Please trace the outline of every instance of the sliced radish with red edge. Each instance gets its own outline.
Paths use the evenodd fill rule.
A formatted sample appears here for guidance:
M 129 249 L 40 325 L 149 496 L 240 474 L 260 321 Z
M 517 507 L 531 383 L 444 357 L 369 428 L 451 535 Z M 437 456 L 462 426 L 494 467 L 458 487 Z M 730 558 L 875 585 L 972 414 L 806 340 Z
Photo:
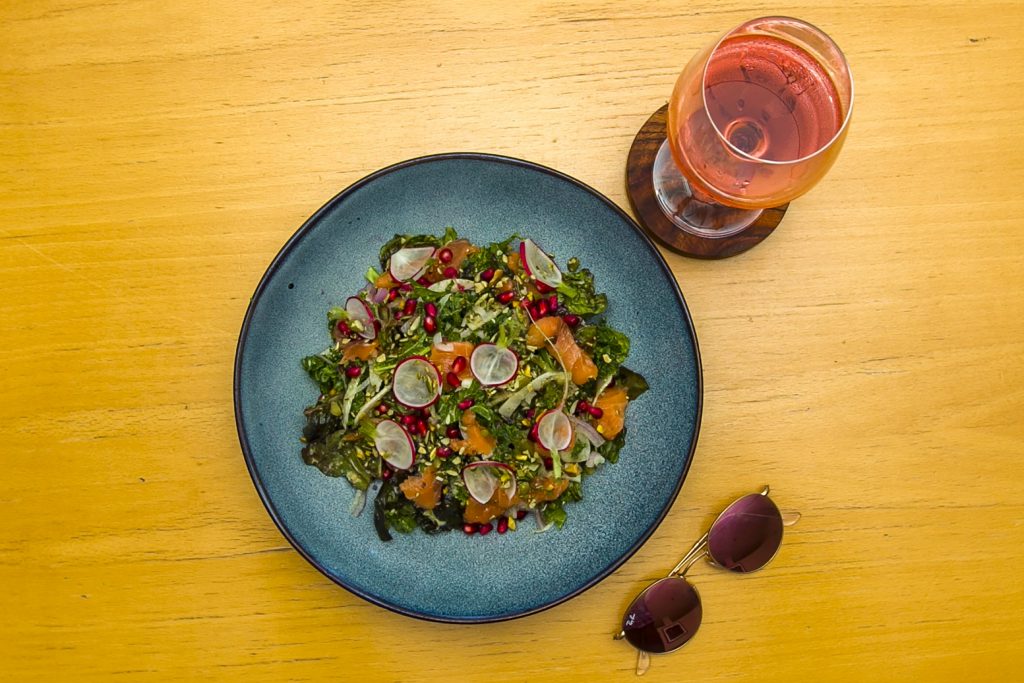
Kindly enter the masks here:
M 524 239 L 520 245 L 520 257 L 528 275 L 540 282 L 553 288 L 558 287 L 562 280 L 562 274 L 551 258 L 535 243 L 530 239 Z
M 516 354 L 510 349 L 491 343 L 480 343 L 473 351 L 470 358 L 470 369 L 475 378 L 484 386 L 499 386 L 507 383 L 515 377 L 518 371 L 519 360 Z
M 373 312 L 367 303 L 358 297 L 353 296 L 346 299 L 345 309 L 348 314 L 350 321 L 358 322 L 362 328 L 357 332 L 360 336 L 368 340 L 374 339 L 377 334 Z
M 393 420 L 385 419 L 377 423 L 374 439 L 375 446 L 382 459 L 396 469 L 405 470 L 410 468 L 415 460 L 415 450 L 413 441 L 406 429 Z
M 389 266 L 389 272 L 394 279 L 400 282 L 405 282 L 420 277 L 426 269 L 429 261 L 434 256 L 436 248 L 428 246 L 422 247 L 409 247 L 400 249 L 391 255 Z
M 561 451 L 566 449 L 573 443 L 573 427 L 567 415 L 559 410 L 547 410 L 537 421 L 537 434 L 538 440 L 543 447 L 549 450 Z
M 499 470 L 505 470 L 509 475 L 509 481 L 503 486 L 510 501 L 516 494 L 518 486 L 514 469 L 508 465 L 495 461 L 478 461 L 466 465 L 463 469 L 461 474 L 467 490 L 476 501 L 482 504 L 488 503 L 501 485 Z
M 441 378 L 436 368 L 425 358 L 421 356 L 412 356 L 401 361 L 395 369 L 393 383 L 393 393 L 397 401 L 408 408 L 423 408 L 431 405 L 439 398 L 441 391 Z

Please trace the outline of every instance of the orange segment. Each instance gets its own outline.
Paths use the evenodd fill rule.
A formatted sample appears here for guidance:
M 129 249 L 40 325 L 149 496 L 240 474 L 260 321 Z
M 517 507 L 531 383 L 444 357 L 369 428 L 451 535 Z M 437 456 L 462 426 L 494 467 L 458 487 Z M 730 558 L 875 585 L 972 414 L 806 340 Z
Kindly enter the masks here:
M 518 494 L 510 498 L 504 489 L 498 489 L 487 504 L 482 504 L 470 497 L 465 508 L 463 520 L 470 523 L 485 523 L 494 519 L 519 502 Z
M 365 361 L 375 357 L 378 353 L 378 345 L 377 340 L 369 341 L 364 341 L 353 341 L 345 346 L 342 355 L 342 361 L 346 362 L 354 359 Z
M 628 398 L 626 389 L 617 386 L 613 386 L 606 389 L 598 398 L 594 405 L 603 411 L 602 417 L 595 420 L 596 428 L 601 435 L 608 439 L 613 439 L 622 431 Z
M 530 325 L 527 331 L 526 341 L 529 346 L 539 347 L 544 345 L 546 338 L 555 339 L 559 331 L 563 326 L 563 322 L 561 318 L 556 316 L 547 316 L 537 320 Z
M 537 476 L 527 484 L 521 484 L 519 490 L 524 501 L 532 505 L 542 502 L 552 501 L 556 499 L 565 491 L 569 484 L 569 480 L 565 478 L 555 479 L 550 476 Z
M 461 356 L 466 359 L 466 368 L 458 374 L 461 379 L 466 379 L 472 376 L 468 361 L 475 345 L 470 342 L 456 341 L 458 342 L 447 342 L 442 345 L 446 350 L 440 348 L 436 345 L 432 346 L 429 359 L 441 374 L 442 382 L 451 370 L 455 359 Z
M 477 421 L 473 410 L 467 410 L 463 413 L 460 423 L 463 439 L 452 439 L 451 448 L 460 451 L 465 448 L 465 454 L 490 455 L 493 451 L 497 444 L 495 437 L 480 425 Z
M 374 284 L 379 288 L 391 289 L 397 287 L 401 284 L 392 277 L 389 271 L 386 271 L 378 276 Z
M 422 474 L 406 478 L 399 486 L 404 496 L 420 508 L 429 510 L 433 509 L 440 501 L 442 489 L 441 484 L 436 477 L 436 469 L 432 467 L 426 467 Z

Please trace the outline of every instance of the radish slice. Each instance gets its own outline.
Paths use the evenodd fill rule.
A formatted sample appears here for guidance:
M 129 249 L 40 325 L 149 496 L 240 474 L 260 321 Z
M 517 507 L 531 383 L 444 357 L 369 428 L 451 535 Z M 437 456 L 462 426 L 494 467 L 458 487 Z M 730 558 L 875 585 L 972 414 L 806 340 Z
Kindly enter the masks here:
M 458 291 L 465 291 L 474 288 L 475 283 L 471 280 L 459 278 L 454 278 L 439 281 L 430 285 L 428 289 L 435 292 L 444 292 L 454 288 Z
M 572 425 L 568 418 L 563 412 L 555 410 L 547 410 L 540 418 L 537 423 L 538 428 L 537 437 L 539 442 L 545 449 L 559 451 L 565 450 L 572 444 L 574 435 Z
M 528 275 L 540 282 L 553 288 L 558 287 L 562 280 L 562 274 L 554 262 L 529 238 L 520 243 L 520 257 Z
M 470 367 L 473 375 L 483 386 L 499 386 L 507 383 L 515 377 L 518 371 L 519 360 L 515 353 L 509 349 L 490 343 L 481 343 L 473 351 L 470 358 Z
M 400 249 L 390 256 L 389 271 L 392 277 L 400 283 L 420 277 L 427 268 L 428 263 L 436 251 L 434 247 L 426 246 L 422 247 L 411 247 Z
M 510 474 L 509 482 L 503 486 L 509 499 L 514 498 L 518 487 L 514 469 L 506 464 L 495 461 L 478 461 L 465 466 L 462 471 L 462 477 L 468 491 L 475 500 L 482 504 L 488 503 L 501 485 L 500 478 L 500 470 L 504 470 Z
M 394 371 L 393 392 L 396 400 L 403 405 L 410 408 L 422 408 L 433 404 L 441 394 L 441 378 L 436 368 L 425 358 L 421 356 L 412 356 L 400 362 Z
M 345 308 L 350 320 L 359 323 L 359 327 L 358 334 L 365 339 L 370 340 L 374 339 L 377 335 L 376 327 L 374 324 L 375 318 L 368 304 L 361 299 L 355 296 L 347 298 Z
M 388 418 L 377 423 L 374 439 L 375 446 L 382 459 L 396 469 L 406 470 L 410 468 L 415 460 L 415 451 L 413 441 L 407 431 L 398 423 Z

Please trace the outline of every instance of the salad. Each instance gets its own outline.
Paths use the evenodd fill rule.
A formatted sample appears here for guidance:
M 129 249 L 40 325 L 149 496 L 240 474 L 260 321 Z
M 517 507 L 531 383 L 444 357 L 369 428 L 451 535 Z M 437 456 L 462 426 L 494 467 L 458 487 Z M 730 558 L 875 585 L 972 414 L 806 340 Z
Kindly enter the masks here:
M 374 492 L 373 518 L 380 539 L 391 540 L 391 532 L 463 530 L 467 534 L 515 531 L 518 522 L 532 512 L 541 530 L 565 524 L 567 504 L 582 499 L 584 478 L 606 463 L 616 463 L 626 438 L 625 415 L 629 403 L 649 388 L 643 377 L 625 367 L 630 340 L 603 320 L 608 298 L 596 290 L 592 273 L 571 257 L 563 270 L 532 240 L 514 235 L 501 242 L 478 247 L 449 228 L 442 234 L 397 235 L 380 249 L 380 268 L 369 267 L 364 289 L 327 312 L 327 327 L 334 343 L 322 353 L 303 358 L 302 365 L 322 393 L 305 411 L 301 458 L 330 476 L 344 476 L 357 491 L 351 513 L 358 515 Z

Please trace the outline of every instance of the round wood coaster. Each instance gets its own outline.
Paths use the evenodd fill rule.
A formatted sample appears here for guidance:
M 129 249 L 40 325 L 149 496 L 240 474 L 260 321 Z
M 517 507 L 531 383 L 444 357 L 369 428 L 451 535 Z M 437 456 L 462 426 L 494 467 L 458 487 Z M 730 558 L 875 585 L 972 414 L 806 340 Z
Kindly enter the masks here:
M 788 207 L 788 203 L 780 207 L 765 209 L 754 223 L 734 235 L 720 238 L 703 237 L 685 231 L 675 226 L 662 210 L 655 195 L 652 179 L 652 167 L 660 146 L 667 136 L 666 125 L 668 104 L 656 111 L 638 132 L 630 148 L 627 163 L 627 194 L 640 223 L 651 236 L 670 249 L 687 256 L 710 259 L 724 258 L 744 252 L 767 238 L 780 222 Z

